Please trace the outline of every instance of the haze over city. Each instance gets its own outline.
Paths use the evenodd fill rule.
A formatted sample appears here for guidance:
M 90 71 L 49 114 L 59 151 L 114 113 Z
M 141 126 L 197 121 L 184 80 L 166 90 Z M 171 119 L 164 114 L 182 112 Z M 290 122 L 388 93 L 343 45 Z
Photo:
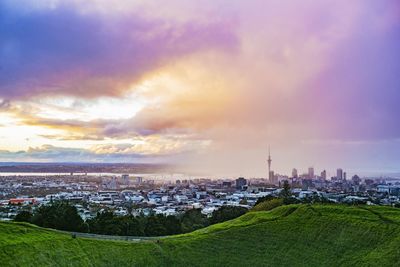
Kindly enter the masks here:
M 194 1 L 68 1 L 46 0 L 38 1 L 2 0 L 0 4 L 0 161 L 27 162 L 57 162 L 156 163 L 178 164 L 189 171 L 222 175 L 267 176 L 268 145 L 271 149 L 273 169 L 277 172 L 289 174 L 293 167 L 304 173 L 311 165 L 319 172 L 326 168 L 333 176 L 338 168 L 343 168 L 350 173 L 380 174 L 400 172 L 400 106 L 397 102 L 400 98 L 400 3 L 396 0 L 374 1 L 267 1 L 261 0 L 239 1 L 226 0 Z

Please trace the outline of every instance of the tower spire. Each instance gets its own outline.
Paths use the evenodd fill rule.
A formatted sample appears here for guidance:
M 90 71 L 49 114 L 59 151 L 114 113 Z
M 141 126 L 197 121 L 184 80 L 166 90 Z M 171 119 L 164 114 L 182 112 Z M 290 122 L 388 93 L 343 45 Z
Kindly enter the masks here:
M 271 171 L 271 165 L 272 161 L 270 151 L 270 146 L 268 146 L 268 161 L 267 159 L 268 165 L 268 173 L 269 181 L 272 182 L 273 176 L 272 178 Z

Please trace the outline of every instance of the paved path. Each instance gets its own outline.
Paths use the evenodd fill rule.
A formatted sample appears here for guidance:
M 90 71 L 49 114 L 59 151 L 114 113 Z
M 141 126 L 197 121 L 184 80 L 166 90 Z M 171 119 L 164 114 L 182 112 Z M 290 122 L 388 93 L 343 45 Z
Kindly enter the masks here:
M 125 236 L 105 235 L 87 233 L 75 232 L 62 231 L 58 231 L 64 233 L 69 234 L 72 236 L 70 237 L 90 238 L 95 239 L 110 240 L 129 241 L 133 242 L 150 241 L 156 241 L 163 237 L 152 237 L 132 236 Z

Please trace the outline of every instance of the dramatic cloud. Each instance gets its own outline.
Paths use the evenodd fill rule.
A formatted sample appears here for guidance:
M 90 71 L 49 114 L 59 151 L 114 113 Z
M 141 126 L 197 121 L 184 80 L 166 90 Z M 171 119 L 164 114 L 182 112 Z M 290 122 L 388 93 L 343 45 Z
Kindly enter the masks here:
M 118 161 L 139 154 L 146 160 L 162 156 L 164 160 L 179 162 L 193 169 L 225 174 L 265 175 L 265 155 L 269 144 L 273 150 L 273 166 L 276 171 L 288 171 L 293 167 L 335 168 L 341 166 L 350 171 L 392 169 L 398 167 L 400 128 L 398 123 L 400 91 L 400 5 L 397 0 L 369 1 L 358 0 L 296 1 L 257 0 L 243 1 L 214 0 L 198 1 L 172 0 L 161 6 L 159 1 L 145 0 L 112 2 L 104 0 L 63 2 L 54 0 L 30 1 L 14 1 L 0 3 L 0 137 L 3 141 L 0 146 L 6 158 L 12 154 L 21 157 L 38 158 L 62 147 L 60 154 L 75 151 L 77 159 L 84 161 L 89 159 Z M 29 147 L 37 147 L 45 151 L 37 152 Z
M 50 145 L 43 145 L 39 147 L 30 147 L 24 151 L 14 151 L 0 150 L 0 159 L 6 161 L 29 161 L 34 162 L 41 161 L 76 162 L 78 158 L 79 161 L 94 162 L 154 162 L 170 162 L 171 158 L 190 153 L 204 145 L 200 142 L 188 145 L 181 141 L 172 139 L 162 140 L 155 138 L 147 140 L 142 140 L 135 144 L 108 144 L 96 145 L 86 149 L 80 148 L 72 148 L 58 147 Z
M 36 94 L 62 94 L 92 97 L 105 95 L 116 96 L 129 89 L 130 84 L 136 83 L 149 73 L 167 64 L 171 64 L 178 58 L 191 53 L 211 49 L 226 51 L 235 48 L 237 41 L 231 29 L 231 22 L 211 19 L 207 24 L 195 22 L 175 23 L 166 20 L 141 17 L 139 9 L 118 17 L 107 18 L 96 13 L 81 13 L 74 4 L 66 5 L 57 5 L 52 8 L 35 9 L 30 11 L 22 10 L 0 3 L 0 98 L 15 98 L 32 96 Z

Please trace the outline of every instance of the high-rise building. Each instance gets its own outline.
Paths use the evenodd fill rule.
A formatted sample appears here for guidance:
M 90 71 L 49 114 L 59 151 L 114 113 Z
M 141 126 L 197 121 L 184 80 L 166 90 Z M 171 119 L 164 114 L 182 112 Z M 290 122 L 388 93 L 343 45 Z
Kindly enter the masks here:
M 321 173 L 321 179 L 326 180 L 327 178 L 327 174 L 326 170 L 323 170 Z
M 343 180 L 343 170 L 340 168 L 338 168 L 337 171 L 337 177 L 336 175 L 337 180 Z
M 141 184 L 143 181 L 143 177 L 138 177 L 140 176 L 136 177 L 135 178 L 135 184 Z
M 359 185 L 361 183 L 361 179 L 358 175 L 354 175 L 352 178 L 352 182 L 357 185 Z
M 230 181 L 223 181 L 222 183 L 222 187 L 226 188 L 230 188 L 232 186 L 232 182 Z
M 241 177 L 240 176 L 237 180 L 236 178 L 236 188 L 240 190 L 242 190 L 244 186 L 248 185 L 247 184 L 247 180 L 245 178 Z
M 313 167 L 309 167 L 308 170 L 308 176 L 311 180 L 312 179 L 315 177 L 314 172 L 314 168 Z
M 298 172 L 296 168 L 293 168 L 292 173 L 292 177 L 294 178 L 298 178 Z
M 111 181 L 109 183 L 109 189 L 113 189 L 114 190 L 118 189 L 118 184 L 117 177 L 113 176 L 111 179 Z
M 120 177 L 122 178 L 122 183 L 127 186 L 131 185 L 130 184 L 129 174 L 128 176 L 128 174 L 124 174 Z
M 269 174 L 269 178 L 270 176 L 269 180 L 271 184 L 277 184 L 277 180 L 274 171 L 270 171 Z
M 347 178 L 347 173 L 345 171 L 343 174 L 343 180 L 347 181 L 346 180 Z
M 272 185 L 274 183 L 274 179 L 273 174 L 271 177 L 271 165 L 272 161 L 270 153 L 270 147 L 268 150 L 268 161 L 267 159 L 268 165 L 268 169 L 269 181 Z

